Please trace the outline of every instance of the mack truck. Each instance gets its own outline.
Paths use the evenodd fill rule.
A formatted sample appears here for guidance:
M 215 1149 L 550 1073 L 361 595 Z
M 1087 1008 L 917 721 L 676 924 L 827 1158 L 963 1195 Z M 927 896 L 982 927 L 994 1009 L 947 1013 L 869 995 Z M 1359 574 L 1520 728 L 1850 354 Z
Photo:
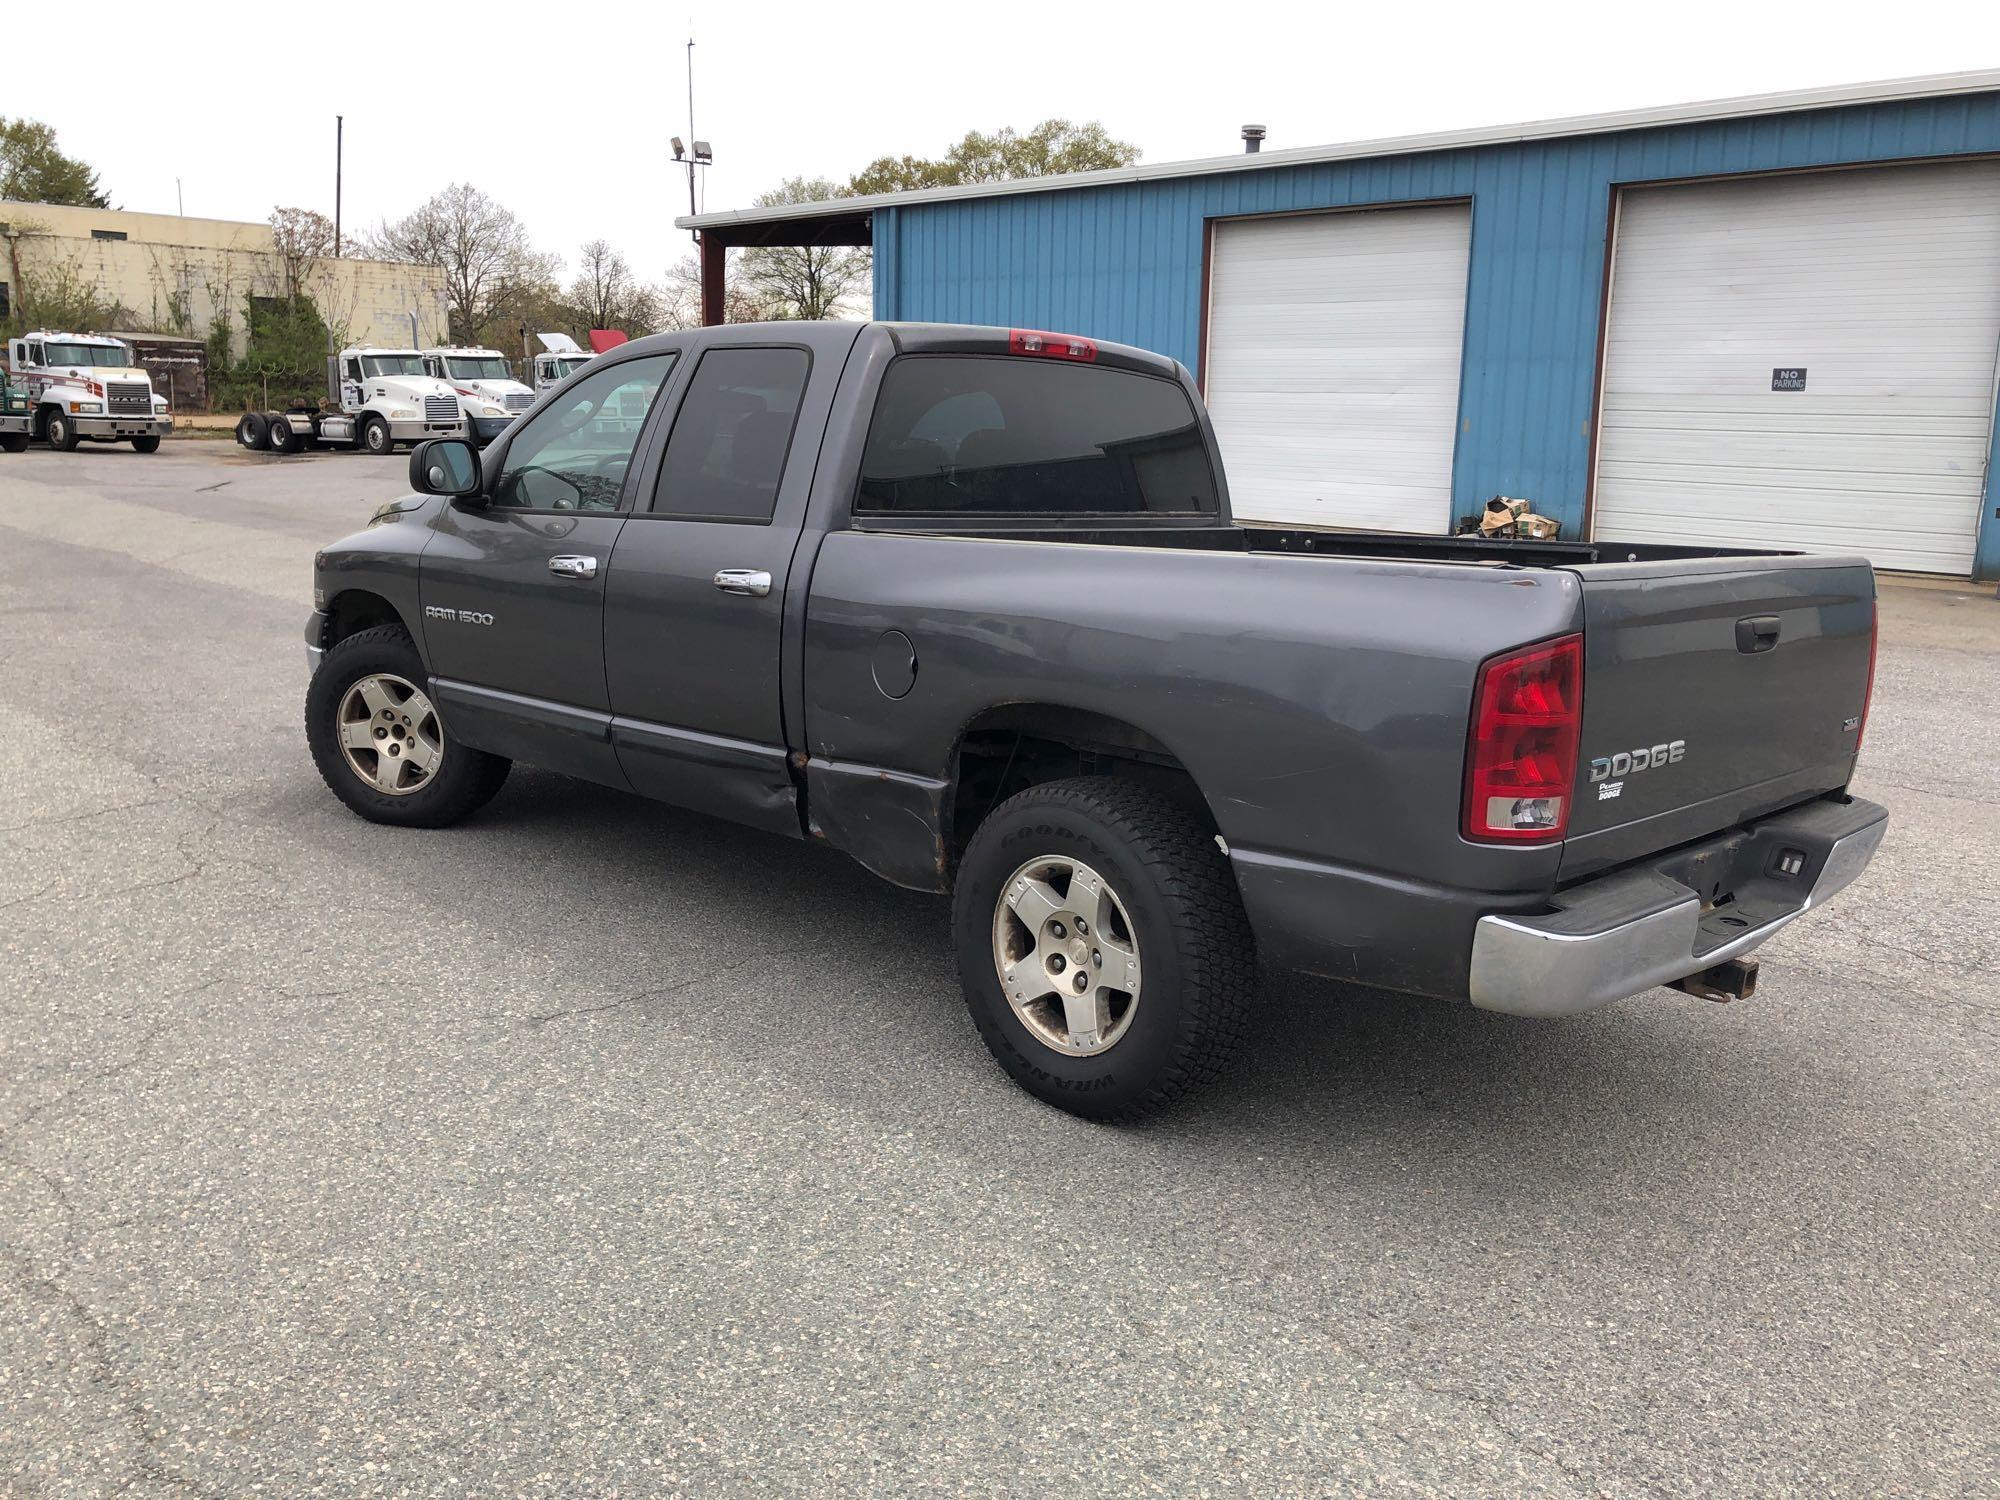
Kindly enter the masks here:
M 451 386 L 465 406 L 474 441 L 482 447 L 498 436 L 517 415 L 533 406 L 537 393 L 514 377 L 505 354 L 485 347 L 446 346 L 423 349 L 422 356 L 427 373 Z
M 426 373 L 424 355 L 415 349 L 363 346 L 347 348 L 327 359 L 327 393 L 318 406 L 300 400 L 284 411 L 248 412 L 237 423 L 235 438 L 247 450 L 289 453 L 319 447 L 387 454 L 398 444 L 438 437 L 472 437 L 476 434 L 453 386 Z
M 81 442 L 129 442 L 137 452 L 152 453 L 174 426 L 166 399 L 154 393 L 148 373 L 135 364 L 130 346 L 115 337 L 44 330 L 17 336 L 10 341 L 11 387 L 29 408 L 26 436 L 62 451 L 74 451 Z M 7 438 L 7 451 L 20 451 L 13 441 L 21 433 L 1 428 Z

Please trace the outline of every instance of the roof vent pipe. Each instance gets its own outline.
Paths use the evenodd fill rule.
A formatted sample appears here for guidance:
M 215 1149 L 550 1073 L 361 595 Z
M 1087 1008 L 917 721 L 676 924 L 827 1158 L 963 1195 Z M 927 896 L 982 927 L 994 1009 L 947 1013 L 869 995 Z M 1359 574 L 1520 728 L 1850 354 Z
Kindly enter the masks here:
M 1244 143 L 1245 154 L 1254 154 L 1260 151 L 1262 143 L 1266 136 L 1266 127 L 1260 124 L 1245 124 L 1241 129 L 1241 136 Z

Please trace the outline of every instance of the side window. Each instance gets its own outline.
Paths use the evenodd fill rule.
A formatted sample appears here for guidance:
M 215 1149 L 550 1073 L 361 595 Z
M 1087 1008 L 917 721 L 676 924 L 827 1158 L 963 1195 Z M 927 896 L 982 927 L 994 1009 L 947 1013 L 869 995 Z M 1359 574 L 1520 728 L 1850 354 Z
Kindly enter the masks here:
M 362 380 L 361 363 L 357 356 L 346 360 L 346 379 L 358 383 Z
M 810 366 L 809 354 L 796 348 L 713 348 L 704 354 L 678 410 L 652 500 L 652 513 L 684 518 L 766 523 L 771 520 Z
M 493 491 L 494 505 L 543 510 L 616 510 L 643 422 L 676 357 L 671 353 L 621 361 L 598 372 L 569 391 L 561 401 L 540 411 L 512 439 Z
M 1213 514 L 1219 508 L 1210 458 L 1191 401 L 1175 381 L 1133 372 L 1017 356 L 909 356 L 894 361 L 886 373 L 865 448 L 858 513 L 1093 514 Z

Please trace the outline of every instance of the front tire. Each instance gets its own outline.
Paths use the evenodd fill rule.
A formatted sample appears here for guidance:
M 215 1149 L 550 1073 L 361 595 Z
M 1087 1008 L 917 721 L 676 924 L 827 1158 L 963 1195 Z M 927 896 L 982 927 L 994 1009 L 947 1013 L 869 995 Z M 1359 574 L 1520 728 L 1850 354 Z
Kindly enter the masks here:
M 138 454 L 151 454 L 157 452 L 161 443 L 161 438 L 157 435 L 134 436 L 130 441 L 133 448 Z
M 387 422 L 380 417 L 372 414 L 363 419 L 361 430 L 362 445 L 369 454 L 384 455 L 393 452 L 393 439 Z
M 382 625 L 346 637 L 327 652 L 309 685 L 305 713 L 308 743 L 321 776 L 338 799 L 365 819 L 396 826 L 438 828 L 457 822 L 492 799 L 506 779 L 512 762 L 451 740 L 429 697 L 427 673 L 411 637 L 400 625 Z
M 1219 1077 L 1237 1053 L 1256 978 L 1256 951 L 1231 868 L 1209 831 L 1193 813 L 1146 786 L 1105 777 L 1078 777 L 1031 788 L 1006 802 L 983 822 L 961 862 L 954 902 L 954 934 L 962 988 L 980 1035 L 1003 1069 L 1027 1091 L 1065 1111 L 1101 1121 L 1132 1121 L 1155 1113 Z
M 9 453 L 18 453 L 26 451 L 30 444 L 29 436 L 24 433 L 0 434 L 0 450 Z
M 45 437 L 51 449 L 66 452 L 74 452 L 80 443 L 80 435 L 74 423 L 65 412 L 52 411 L 48 417 L 45 429 Z

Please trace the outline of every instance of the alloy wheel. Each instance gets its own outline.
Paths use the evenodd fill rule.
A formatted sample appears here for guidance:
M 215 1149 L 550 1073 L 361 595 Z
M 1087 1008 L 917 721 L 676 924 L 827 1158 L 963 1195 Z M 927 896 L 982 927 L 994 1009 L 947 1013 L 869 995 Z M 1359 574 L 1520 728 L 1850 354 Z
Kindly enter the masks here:
M 1064 1055 L 1087 1056 L 1109 1049 L 1127 1034 L 1138 1009 L 1141 981 L 1140 950 L 1125 906 L 1108 881 L 1089 865 L 1066 856 L 1051 855 L 1025 861 L 1006 882 L 995 907 L 992 952 L 999 981 L 1016 1015 L 1039 1042 Z
M 441 724 L 427 695 L 399 676 L 383 673 L 367 675 L 352 685 L 342 697 L 337 718 L 337 734 L 344 760 L 357 777 L 376 791 L 393 796 L 406 796 L 428 786 L 435 777 L 444 753 Z

